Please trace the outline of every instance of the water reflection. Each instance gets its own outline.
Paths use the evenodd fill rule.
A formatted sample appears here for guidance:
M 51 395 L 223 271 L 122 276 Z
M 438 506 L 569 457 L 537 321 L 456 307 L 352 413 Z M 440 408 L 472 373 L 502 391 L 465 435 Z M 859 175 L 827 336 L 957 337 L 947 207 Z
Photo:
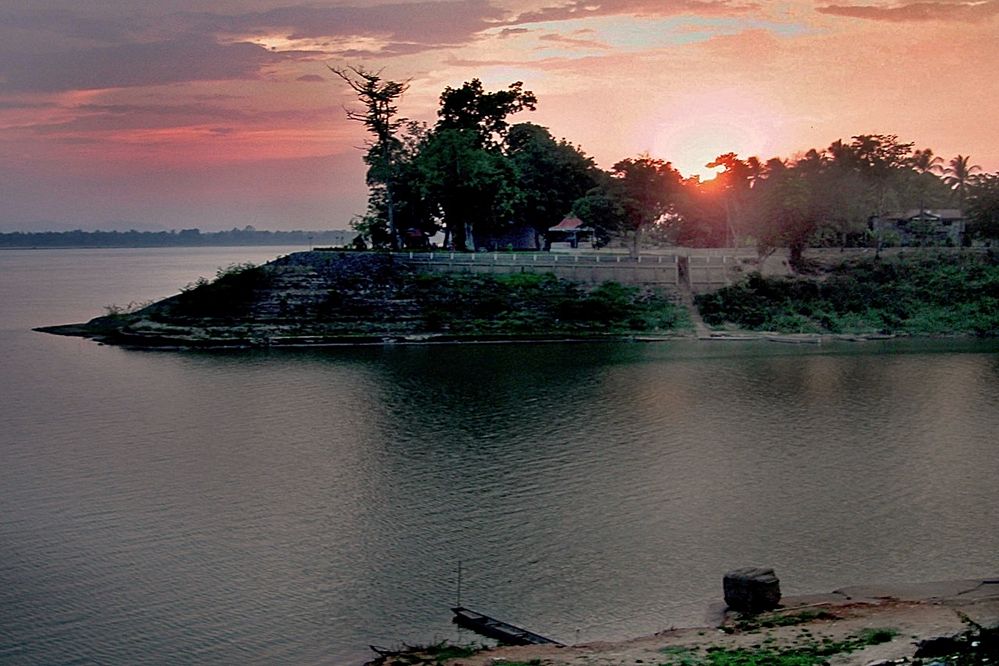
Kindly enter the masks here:
M 68 660 L 127 661 L 164 653 L 181 660 L 347 662 L 363 659 L 367 646 L 454 636 L 446 607 L 454 601 L 456 561 L 465 562 L 464 600 L 563 640 L 623 637 L 697 619 L 728 568 L 756 563 L 776 566 L 787 592 L 823 590 L 854 582 L 928 579 L 992 574 L 999 535 L 982 521 L 999 497 L 994 434 L 999 423 L 999 366 L 994 345 L 968 344 L 955 354 L 922 343 L 797 349 L 763 345 L 633 344 L 469 345 L 202 354 L 137 353 L 46 337 L 44 349 L 0 361 L 18 390 L 4 413 L 3 520 L 0 532 L 0 624 L 10 629 L 0 654 L 34 664 Z

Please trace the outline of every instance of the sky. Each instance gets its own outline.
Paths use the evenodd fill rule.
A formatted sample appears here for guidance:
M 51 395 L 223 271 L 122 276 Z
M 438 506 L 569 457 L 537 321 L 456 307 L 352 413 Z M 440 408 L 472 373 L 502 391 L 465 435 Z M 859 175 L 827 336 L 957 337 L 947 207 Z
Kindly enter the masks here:
M 346 119 L 344 108 L 354 106 L 350 92 L 327 68 L 359 65 L 411 84 L 399 107 L 404 117 L 433 122 L 441 91 L 478 77 L 490 91 L 520 81 L 539 98 L 538 109 L 512 119 L 538 123 L 583 149 L 603 167 L 644 152 L 672 162 L 685 175 L 711 176 L 705 165 L 720 153 L 787 157 L 862 133 L 894 134 L 946 158 L 966 154 L 986 171 L 999 171 L 999 0 L 355 0 L 304 2 L 292 0 L 0 0 L 0 231 L 83 229 L 225 229 L 252 225 L 260 229 L 342 229 L 365 208 L 364 130 Z

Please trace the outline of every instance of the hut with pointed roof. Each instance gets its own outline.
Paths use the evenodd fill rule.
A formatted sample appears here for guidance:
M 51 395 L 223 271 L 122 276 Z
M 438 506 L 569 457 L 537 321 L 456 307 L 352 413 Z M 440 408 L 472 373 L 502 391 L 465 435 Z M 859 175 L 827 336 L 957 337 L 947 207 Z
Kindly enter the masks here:
M 594 229 L 585 225 L 583 221 L 577 217 L 571 215 L 566 217 L 558 224 L 548 229 L 547 238 L 550 244 L 550 248 L 554 250 L 565 249 L 577 249 L 581 246 L 592 248 L 595 240 Z

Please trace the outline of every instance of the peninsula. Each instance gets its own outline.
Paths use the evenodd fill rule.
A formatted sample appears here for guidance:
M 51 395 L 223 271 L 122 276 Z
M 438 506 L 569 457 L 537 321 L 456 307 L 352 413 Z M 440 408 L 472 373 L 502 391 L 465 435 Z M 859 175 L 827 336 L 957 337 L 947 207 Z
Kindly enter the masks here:
M 200 280 L 173 297 L 128 311 L 110 308 L 108 313 L 86 323 L 37 329 L 49 333 L 83 336 L 107 343 L 143 347 L 219 348 L 446 341 L 613 339 L 637 334 L 668 335 L 689 330 L 684 312 L 661 289 L 608 283 L 587 286 L 546 273 L 520 272 L 501 275 L 424 272 L 391 254 L 331 251 L 293 253 L 262 266 L 236 266 L 220 270 L 214 281 Z
M 808 276 L 764 276 L 747 266 L 733 266 L 714 290 L 691 296 L 689 277 L 651 283 L 634 262 L 632 285 L 609 281 L 577 281 L 555 275 L 539 261 L 516 261 L 516 254 L 498 255 L 492 273 L 470 253 L 435 267 L 399 254 L 329 250 L 293 253 L 261 266 L 239 265 L 220 270 L 214 280 L 201 279 L 169 298 L 133 309 L 108 308 L 108 313 L 85 323 L 39 328 L 43 332 L 81 336 L 112 344 L 154 348 L 270 347 L 421 342 L 653 339 L 695 336 L 694 321 L 701 337 L 765 337 L 768 333 L 846 336 L 999 336 L 999 259 L 991 252 L 939 249 L 890 255 L 837 255 L 813 262 Z M 598 273 L 594 262 L 590 277 L 611 274 Z

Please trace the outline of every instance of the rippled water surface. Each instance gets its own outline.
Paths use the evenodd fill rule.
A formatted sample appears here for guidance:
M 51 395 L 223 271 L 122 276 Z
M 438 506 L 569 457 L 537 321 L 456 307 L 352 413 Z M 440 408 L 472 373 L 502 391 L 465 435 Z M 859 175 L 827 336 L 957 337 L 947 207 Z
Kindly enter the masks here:
M 370 655 L 366 645 L 474 638 L 449 625 L 458 560 L 464 561 L 463 602 L 565 641 L 619 638 L 700 620 L 708 603 L 718 599 L 724 570 L 758 563 L 776 567 L 786 593 L 824 591 L 846 584 L 982 576 L 999 574 L 995 508 L 999 503 L 999 344 L 955 341 L 784 346 L 770 343 L 463 345 L 224 353 L 133 352 L 29 331 L 31 326 L 85 320 L 109 304 L 161 297 L 221 265 L 278 254 L 268 249 L 0 252 L 0 378 L 0 662 L 30 664 L 175 662 L 358 664 Z

